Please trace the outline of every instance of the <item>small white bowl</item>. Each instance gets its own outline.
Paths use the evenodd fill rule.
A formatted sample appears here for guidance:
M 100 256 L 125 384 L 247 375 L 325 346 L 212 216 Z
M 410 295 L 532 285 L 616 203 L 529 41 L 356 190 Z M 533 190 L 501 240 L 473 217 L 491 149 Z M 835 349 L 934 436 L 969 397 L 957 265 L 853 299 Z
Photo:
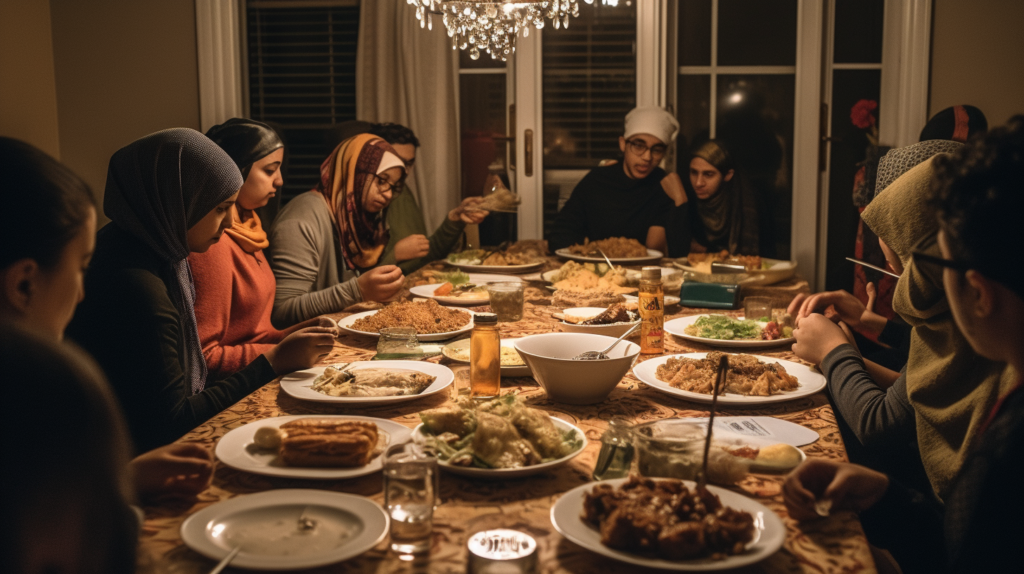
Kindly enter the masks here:
M 578 333 L 550 333 L 521 338 L 515 342 L 515 346 L 538 382 L 546 391 L 551 400 L 571 404 L 594 404 L 605 400 L 629 370 L 640 353 L 640 346 L 625 340 L 618 343 L 608 354 L 610 358 L 602 360 L 576 361 L 571 359 L 586 351 L 600 351 L 612 344 L 616 338 L 601 335 Z
M 559 325 L 562 331 L 570 333 L 586 333 L 603 335 L 617 338 L 622 335 L 636 324 L 639 320 L 631 322 L 624 322 L 601 325 L 583 325 L 575 324 L 564 321 L 560 322 Z M 581 308 L 571 308 L 563 310 L 563 315 L 585 318 L 592 318 L 607 310 L 599 307 L 583 307 Z M 633 336 L 639 336 L 636 331 Z

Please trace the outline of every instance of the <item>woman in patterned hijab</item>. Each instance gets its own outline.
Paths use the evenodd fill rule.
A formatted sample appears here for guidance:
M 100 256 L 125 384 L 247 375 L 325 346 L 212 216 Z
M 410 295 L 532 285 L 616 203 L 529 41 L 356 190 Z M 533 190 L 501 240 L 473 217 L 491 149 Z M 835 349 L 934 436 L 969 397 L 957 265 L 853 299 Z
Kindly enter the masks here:
M 340 143 L 321 166 L 321 178 L 316 189 L 327 201 L 340 253 L 347 268 L 362 271 L 376 266 L 389 238 L 384 211 L 397 191 L 404 173 L 404 163 L 385 140 L 370 134 L 359 134 Z

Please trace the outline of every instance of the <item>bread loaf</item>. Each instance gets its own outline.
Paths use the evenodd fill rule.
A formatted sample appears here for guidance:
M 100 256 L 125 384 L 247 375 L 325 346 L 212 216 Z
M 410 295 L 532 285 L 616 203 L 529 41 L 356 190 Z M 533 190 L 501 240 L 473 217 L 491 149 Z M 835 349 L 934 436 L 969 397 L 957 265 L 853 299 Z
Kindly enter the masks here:
M 290 466 L 313 467 L 354 467 L 363 466 L 369 463 L 377 446 L 379 433 L 377 426 L 373 423 L 349 420 L 304 418 L 284 424 L 279 428 L 286 434 L 281 442 L 280 455 L 284 463 Z

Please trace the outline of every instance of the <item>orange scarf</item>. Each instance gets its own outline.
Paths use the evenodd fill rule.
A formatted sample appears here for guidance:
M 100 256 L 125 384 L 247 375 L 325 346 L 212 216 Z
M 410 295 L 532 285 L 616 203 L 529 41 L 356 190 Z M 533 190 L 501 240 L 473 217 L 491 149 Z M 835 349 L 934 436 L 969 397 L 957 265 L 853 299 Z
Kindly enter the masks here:
M 260 217 L 253 211 L 245 210 L 249 218 L 243 222 L 240 216 L 240 211 L 236 205 L 232 206 L 233 225 L 225 231 L 244 251 L 251 254 L 269 247 L 268 234 L 262 229 Z
M 377 136 L 369 134 L 361 134 L 341 142 L 321 166 L 321 180 L 316 188 L 326 200 L 345 267 L 355 270 L 366 270 L 376 265 L 389 239 L 389 235 L 384 216 L 384 210 L 376 214 L 366 212 L 363 207 L 363 198 L 370 186 L 385 153 L 397 155 L 388 143 Z

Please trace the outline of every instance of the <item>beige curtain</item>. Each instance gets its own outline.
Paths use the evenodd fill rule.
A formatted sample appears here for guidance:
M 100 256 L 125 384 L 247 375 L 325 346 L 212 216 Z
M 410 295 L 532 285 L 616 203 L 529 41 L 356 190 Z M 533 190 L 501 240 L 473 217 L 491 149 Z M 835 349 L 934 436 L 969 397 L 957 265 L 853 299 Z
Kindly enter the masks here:
M 451 49 L 450 40 L 439 17 L 433 17 L 433 30 L 421 29 L 412 6 L 404 0 L 373 0 L 362 2 L 356 68 L 356 110 L 358 119 L 373 122 L 395 122 L 412 128 L 421 144 L 410 185 L 423 211 L 428 231 L 434 230 L 461 199 L 460 178 L 458 53 Z

